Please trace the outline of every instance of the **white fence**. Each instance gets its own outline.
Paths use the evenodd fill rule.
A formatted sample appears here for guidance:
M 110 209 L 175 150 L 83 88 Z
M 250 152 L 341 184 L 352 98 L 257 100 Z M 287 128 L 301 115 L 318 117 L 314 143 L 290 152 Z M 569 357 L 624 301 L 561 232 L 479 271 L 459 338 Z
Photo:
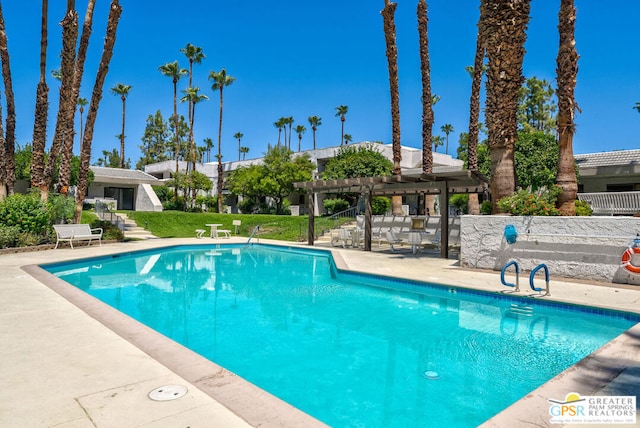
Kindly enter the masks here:
M 640 192 L 609 192 L 587 193 L 578 193 L 578 199 L 587 202 L 593 211 L 593 215 L 632 215 L 640 212 Z

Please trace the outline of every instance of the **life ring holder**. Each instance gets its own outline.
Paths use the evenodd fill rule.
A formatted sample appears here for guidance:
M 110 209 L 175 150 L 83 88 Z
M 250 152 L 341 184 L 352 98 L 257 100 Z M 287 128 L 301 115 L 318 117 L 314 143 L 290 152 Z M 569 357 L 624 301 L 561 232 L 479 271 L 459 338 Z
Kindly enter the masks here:
M 621 265 L 628 271 L 635 274 L 640 274 L 640 265 L 632 264 L 636 254 L 640 254 L 640 247 L 634 246 L 629 246 L 622 255 L 621 260 Z M 640 258 L 640 256 L 637 257 Z

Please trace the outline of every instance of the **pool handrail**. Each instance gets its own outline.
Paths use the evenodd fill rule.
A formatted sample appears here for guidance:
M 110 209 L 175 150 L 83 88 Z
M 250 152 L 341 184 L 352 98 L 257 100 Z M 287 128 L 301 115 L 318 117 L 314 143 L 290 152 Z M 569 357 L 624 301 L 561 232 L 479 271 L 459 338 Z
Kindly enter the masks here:
M 515 260 L 511 260 L 511 261 L 505 264 L 501 271 L 501 281 L 503 285 L 511 287 L 514 287 L 514 291 L 518 292 L 519 291 L 519 277 L 520 269 L 518 264 Z M 506 282 L 505 277 L 505 272 L 508 267 L 512 266 L 513 265 L 515 266 L 516 278 L 516 282 L 515 284 Z
M 260 225 L 256 225 L 250 235 L 245 245 L 246 246 L 248 246 L 250 243 L 255 234 L 259 231 L 260 227 Z M 259 236 L 257 239 L 258 239 L 259 242 Z
M 550 278 L 549 269 L 547 265 L 543 263 L 544 264 L 540 264 L 531 271 L 529 281 L 530 287 L 533 291 L 540 292 L 544 290 L 538 287 L 537 289 L 534 285 L 534 281 L 535 275 L 539 269 L 544 269 L 546 285 L 545 294 L 542 296 L 550 296 L 550 287 L 549 289 Z

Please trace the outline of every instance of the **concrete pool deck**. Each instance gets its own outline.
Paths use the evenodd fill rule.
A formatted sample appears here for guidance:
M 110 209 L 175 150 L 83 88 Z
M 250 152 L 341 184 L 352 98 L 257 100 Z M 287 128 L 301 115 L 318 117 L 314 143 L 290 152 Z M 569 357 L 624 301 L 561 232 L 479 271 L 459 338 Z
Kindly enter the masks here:
M 60 249 L 0 255 L 0 358 L 0 426 L 59 427 L 170 427 L 323 426 L 319 422 L 270 395 L 70 286 L 55 280 L 32 265 L 175 245 L 246 242 L 233 238 L 221 240 L 199 239 L 162 239 Z M 640 395 L 640 325 L 636 326 L 485 423 L 493 427 L 536 425 L 550 427 L 547 398 L 562 399 L 571 391 L 584 395 Z M 504 293 L 498 272 L 474 271 L 460 268 L 455 260 L 443 260 L 425 255 L 397 254 L 331 248 L 340 268 Z M 554 300 L 640 313 L 640 287 L 593 284 L 556 280 L 551 272 L 551 293 Z M 151 401 L 148 392 L 166 385 L 183 385 L 189 390 L 184 397 L 170 401 Z M 296 244 L 261 240 L 261 242 L 292 246 Z M 530 295 L 523 285 L 520 295 Z

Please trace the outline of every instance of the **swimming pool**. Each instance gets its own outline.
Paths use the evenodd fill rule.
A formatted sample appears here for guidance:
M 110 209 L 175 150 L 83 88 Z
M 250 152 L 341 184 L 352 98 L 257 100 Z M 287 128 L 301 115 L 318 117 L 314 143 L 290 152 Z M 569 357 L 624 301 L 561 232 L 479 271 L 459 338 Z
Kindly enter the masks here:
M 244 247 L 231 245 L 178 247 L 43 266 L 47 270 L 329 424 L 336 426 L 405 426 L 410 425 L 471 426 L 482 422 L 637 322 L 637 315 L 565 306 L 543 303 L 446 287 L 338 271 L 327 252 L 311 250 L 289 250 L 267 246 Z

